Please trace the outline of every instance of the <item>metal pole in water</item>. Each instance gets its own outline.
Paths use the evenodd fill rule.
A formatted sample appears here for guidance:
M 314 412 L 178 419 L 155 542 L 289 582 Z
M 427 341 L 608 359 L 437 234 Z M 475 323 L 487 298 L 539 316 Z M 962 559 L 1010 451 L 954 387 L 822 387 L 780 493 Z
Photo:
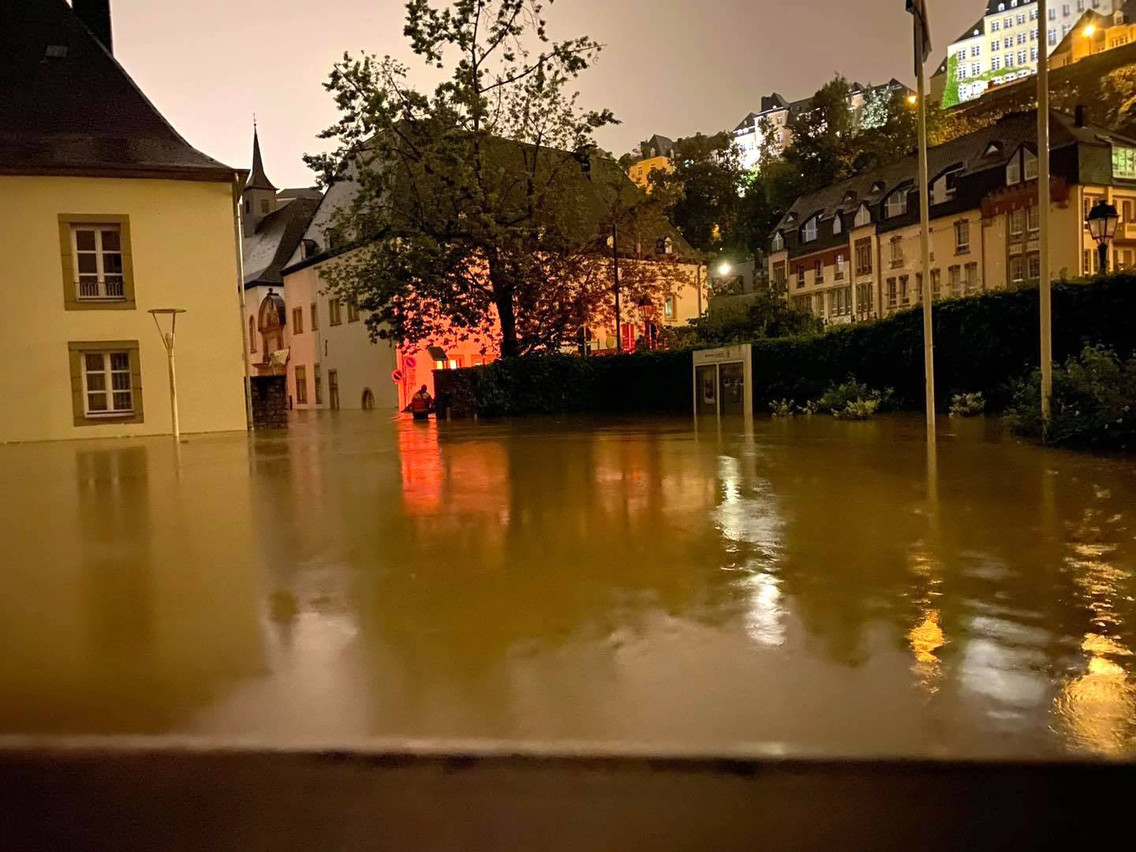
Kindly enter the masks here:
M 1038 81 L 1038 149 L 1039 171 L 1038 195 L 1039 213 L 1040 292 L 1041 382 L 1041 409 L 1043 428 L 1047 428 L 1052 415 L 1053 375 L 1052 331 L 1052 293 L 1049 250 L 1051 174 L 1049 116 L 1049 82 L 1047 20 L 1047 0 L 1038 0 L 1038 35 L 1039 55 L 1037 71 Z
M 925 79 L 925 50 L 929 38 L 923 3 L 918 3 L 920 13 L 913 16 L 916 56 L 917 78 L 919 153 L 919 174 L 921 218 L 922 289 L 925 371 L 926 423 L 928 441 L 933 442 L 936 438 L 935 384 L 932 311 L 933 293 L 931 281 L 930 254 L 930 204 Z
M 169 383 L 170 387 L 171 411 L 173 434 L 175 441 L 180 440 L 180 430 L 177 394 L 176 376 L 173 335 L 169 333 L 166 337 L 168 360 Z

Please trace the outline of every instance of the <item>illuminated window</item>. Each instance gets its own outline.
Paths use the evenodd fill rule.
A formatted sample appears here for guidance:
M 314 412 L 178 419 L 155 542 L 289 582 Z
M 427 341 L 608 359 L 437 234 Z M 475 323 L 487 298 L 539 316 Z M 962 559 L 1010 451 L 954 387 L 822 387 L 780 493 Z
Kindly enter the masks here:
M 772 251 L 777 252 L 784 250 L 784 240 L 783 235 L 778 231 L 774 236 L 772 242 Z
M 871 214 L 867 205 L 861 205 L 856 215 L 854 222 L 856 227 L 862 227 L 871 223 Z
M 1136 179 L 1136 148 L 1113 145 L 1112 151 L 1113 178 Z
M 675 297 L 671 296 L 666 298 L 664 305 L 664 316 L 667 318 L 673 318 L 675 315 Z
M 805 225 L 803 229 L 803 242 L 810 242 L 815 241 L 818 237 L 819 230 L 817 217 L 812 217 Z

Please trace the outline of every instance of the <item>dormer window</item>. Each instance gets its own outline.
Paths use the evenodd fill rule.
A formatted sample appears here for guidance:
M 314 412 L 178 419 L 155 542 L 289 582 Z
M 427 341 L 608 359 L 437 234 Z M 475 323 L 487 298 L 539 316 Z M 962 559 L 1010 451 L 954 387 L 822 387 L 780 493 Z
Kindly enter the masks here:
M 846 192 L 843 199 L 843 204 L 851 204 L 856 200 L 857 196 L 857 192 L 849 190 L 851 191 Z
M 1006 182 L 1008 186 L 1013 186 L 1021 183 L 1021 165 L 1019 156 L 1015 154 L 1006 167 Z
M 908 194 L 906 190 L 902 190 L 894 193 L 887 198 L 886 205 L 886 218 L 890 219 L 906 214 L 908 207 Z
M 857 212 L 854 222 L 856 227 L 862 227 L 871 224 L 871 213 L 867 204 L 862 204 Z
M 834 235 L 838 235 L 842 233 L 843 228 L 841 216 L 838 213 L 834 218 L 832 227 L 832 231 Z
M 871 190 L 872 193 L 878 193 L 883 191 L 885 187 L 885 182 L 879 181 L 872 183 Z
M 1001 154 L 1003 149 L 1001 144 L 997 142 L 991 142 L 984 151 L 983 157 L 992 157 Z
M 784 237 L 779 231 L 774 234 L 772 241 L 772 251 L 777 252 L 784 250 Z
M 1024 165 L 1024 181 L 1037 180 L 1039 171 L 1038 158 L 1035 154 L 1028 149 L 1023 149 Z
M 807 243 L 817 240 L 819 234 L 818 219 L 814 216 L 806 222 L 802 230 L 802 241 Z

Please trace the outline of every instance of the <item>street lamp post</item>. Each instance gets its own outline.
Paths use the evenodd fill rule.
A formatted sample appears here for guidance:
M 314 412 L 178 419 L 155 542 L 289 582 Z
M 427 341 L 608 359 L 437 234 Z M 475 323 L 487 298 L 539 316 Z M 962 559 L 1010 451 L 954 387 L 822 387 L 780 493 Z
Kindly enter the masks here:
M 1102 274 L 1108 272 L 1108 258 L 1109 248 L 1115 236 L 1119 220 L 1118 213 L 1116 207 L 1104 200 L 1097 202 L 1089 213 L 1086 221 L 1090 234 L 1097 244 L 1099 253 L 1099 269 Z
M 177 316 L 186 312 L 184 309 L 166 308 L 164 309 L 153 309 L 149 311 L 152 316 L 167 353 L 171 408 L 172 430 L 175 441 L 180 440 L 180 430 L 178 406 L 174 349 Z M 170 321 L 169 332 L 163 331 L 159 317 L 168 317 Z

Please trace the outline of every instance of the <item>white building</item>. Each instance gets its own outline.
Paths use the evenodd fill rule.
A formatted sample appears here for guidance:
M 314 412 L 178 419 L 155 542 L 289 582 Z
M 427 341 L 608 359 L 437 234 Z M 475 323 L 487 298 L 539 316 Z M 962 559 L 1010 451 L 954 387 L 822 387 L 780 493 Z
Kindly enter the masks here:
M 739 148 L 742 165 L 747 170 L 755 170 L 759 165 L 763 148 L 766 144 L 766 130 L 772 135 L 768 146 L 771 153 L 778 154 L 792 144 L 792 132 L 789 120 L 811 108 L 812 98 L 790 102 L 775 92 L 762 98 L 759 112 L 750 113 L 733 131 L 735 145 Z M 887 83 L 877 86 L 864 86 L 857 82 L 852 84 L 848 100 L 849 108 L 854 114 L 855 121 L 859 126 L 870 127 L 870 119 L 863 115 L 863 107 L 873 95 L 898 92 L 910 95 L 912 91 L 893 78 Z
M 940 99 L 946 108 L 980 97 L 989 88 L 1035 74 L 1043 42 L 1048 57 L 1088 10 L 1111 15 L 1125 0 L 1051 0 L 1044 27 L 1040 26 L 1037 0 L 988 0 L 984 15 L 953 42 L 932 80 L 932 96 Z

